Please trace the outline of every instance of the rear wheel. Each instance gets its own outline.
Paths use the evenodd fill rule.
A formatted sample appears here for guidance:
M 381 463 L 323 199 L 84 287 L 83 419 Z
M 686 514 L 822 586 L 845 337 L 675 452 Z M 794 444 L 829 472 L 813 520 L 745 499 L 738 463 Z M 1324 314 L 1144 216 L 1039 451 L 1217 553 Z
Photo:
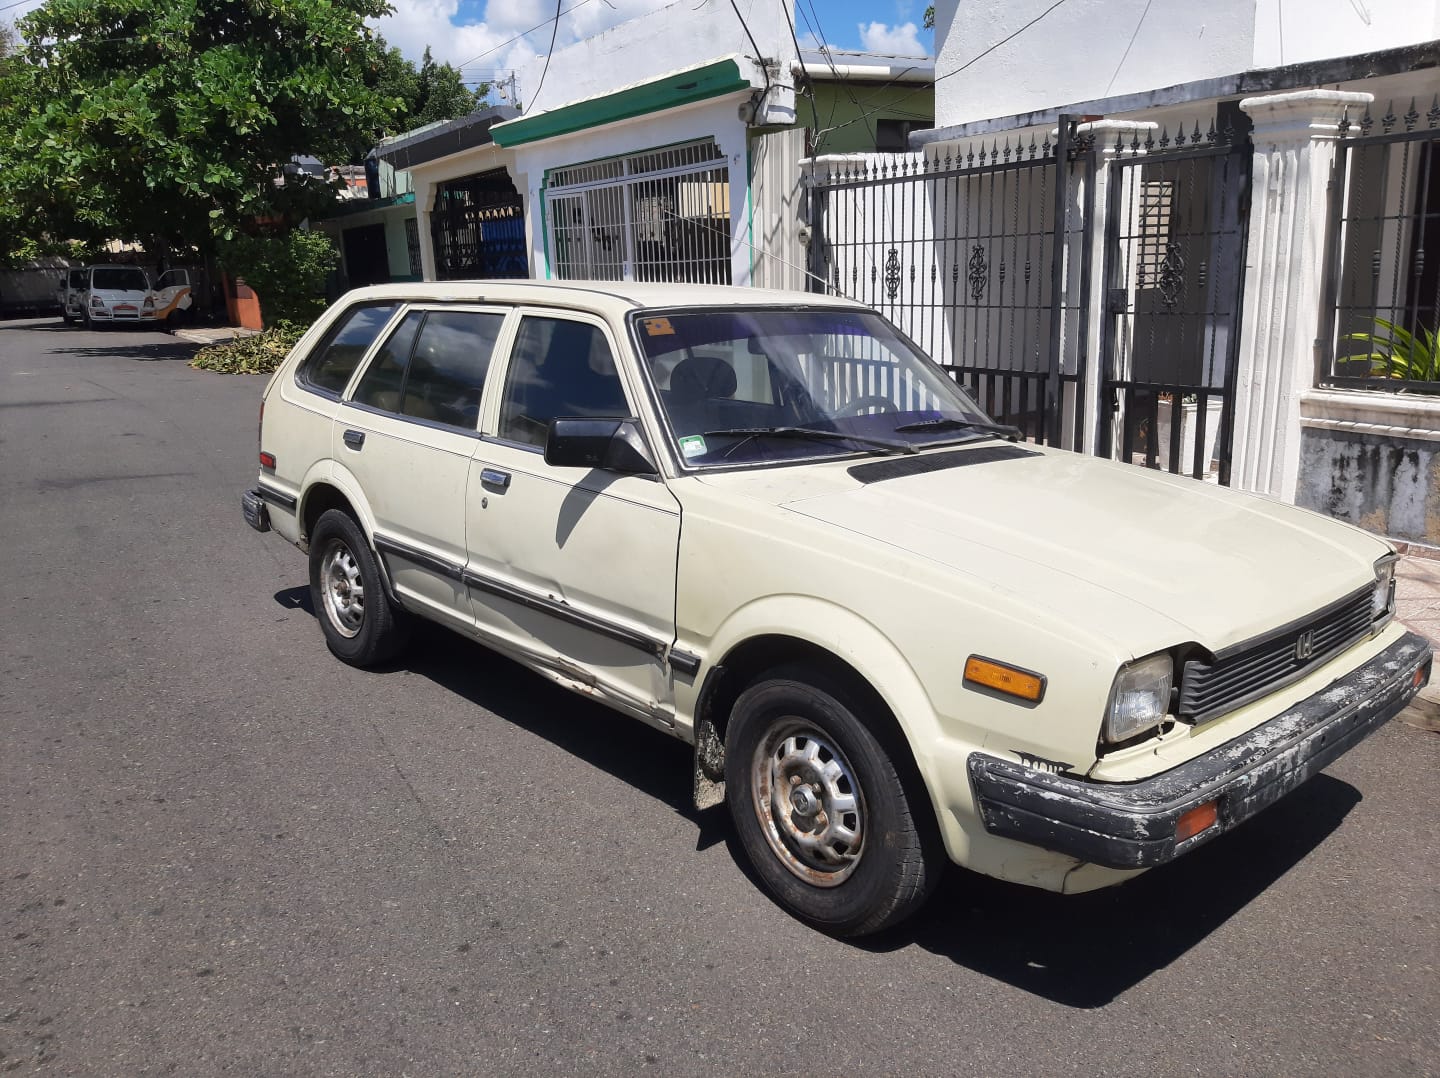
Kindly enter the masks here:
M 332 508 L 321 515 L 311 534 L 309 564 L 312 601 L 329 649 L 344 662 L 361 668 L 376 665 L 396 655 L 408 640 L 409 623 L 404 614 L 393 606 L 385 589 L 378 562 L 356 521 L 345 512 Z
M 823 930 L 842 936 L 858 936 L 890 927 L 918 909 L 938 881 L 942 860 L 922 788 L 904 779 L 894 760 L 863 716 L 865 708 L 840 686 L 798 670 L 783 670 L 750 687 L 737 700 L 727 733 L 726 774 L 728 799 L 740 842 L 767 888 L 785 907 Z

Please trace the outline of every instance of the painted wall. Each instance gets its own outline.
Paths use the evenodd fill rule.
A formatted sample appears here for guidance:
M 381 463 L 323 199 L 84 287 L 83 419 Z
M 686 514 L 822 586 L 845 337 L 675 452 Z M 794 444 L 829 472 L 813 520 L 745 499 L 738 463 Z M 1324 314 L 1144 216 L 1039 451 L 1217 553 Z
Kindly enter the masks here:
M 520 95 L 526 115 L 602 94 L 733 53 L 753 57 L 756 51 L 730 2 L 697 4 L 692 0 L 679 0 L 671 5 L 623 23 L 555 52 L 542 86 L 543 55 L 519 72 Z M 791 1 L 737 0 L 738 8 L 762 55 L 779 60 L 784 84 L 792 81 L 789 73 L 796 54 L 785 12 Z
M 891 87 L 856 81 L 847 89 L 833 83 L 817 83 L 814 88 L 815 114 L 811 113 L 809 99 L 797 99 L 797 123 L 820 131 L 813 150 L 818 154 L 870 152 L 875 150 L 873 122 L 880 120 L 905 120 L 924 123 L 934 123 L 935 93 L 934 87 L 895 86 Z
M 1440 36 L 1440 2 L 1433 0 L 1209 0 L 1205 3 L 1155 0 L 1070 0 L 1045 15 L 1053 0 L 1012 0 L 1002 5 L 941 0 L 937 5 L 936 117 L 940 127 L 1134 93 L 1261 68 L 1374 51 L 1427 41 Z
M 345 215 L 316 222 L 312 226 L 332 236 L 343 253 L 343 233 L 348 230 L 378 224 L 384 224 L 389 270 L 393 281 L 417 279 L 411 270 L 405 221 L 417 219 L 417 210 L 413 201 Z

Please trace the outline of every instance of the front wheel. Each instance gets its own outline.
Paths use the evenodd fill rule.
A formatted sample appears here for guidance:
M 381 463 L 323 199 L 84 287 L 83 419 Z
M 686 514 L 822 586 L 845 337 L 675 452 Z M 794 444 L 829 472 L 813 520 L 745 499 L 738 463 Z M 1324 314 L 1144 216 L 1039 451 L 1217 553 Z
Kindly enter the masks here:
M 309 569 L 312 602 L 330 651 L 344 662 L 361 668 L 377 665 L 397 654 L 408 638 L 408 623 L 403 612 L 394 608 L 386 592 L 378 562 L 358 524 L 345 512 L 333 509 L 321 514 L 310 537 Z
M 789 910 L 824 930 L 840 936 L 861 936 L 891 926 L 917 910 L 939 880 L 941 856 L 922 788 L 906 782 L 886 749 L 840 687 L 798 671 L 783 671 L 748 688 L 736 702 L 727 734 L 726 764 L 727 796 L 741 845 L 768 889 Z

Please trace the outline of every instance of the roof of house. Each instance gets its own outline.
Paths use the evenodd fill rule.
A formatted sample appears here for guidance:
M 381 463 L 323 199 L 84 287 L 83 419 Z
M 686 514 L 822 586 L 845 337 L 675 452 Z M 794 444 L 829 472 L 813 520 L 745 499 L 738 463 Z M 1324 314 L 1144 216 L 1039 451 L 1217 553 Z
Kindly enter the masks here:
M 376 149 L 376 156 L 398 169 L 404 169 L 494 141 L 489 129 L 494 125 L 517 117 L 521 114 L 514 107 L 503 105 L 483 108 L 458 119 L 428 125 L 383 141 Z

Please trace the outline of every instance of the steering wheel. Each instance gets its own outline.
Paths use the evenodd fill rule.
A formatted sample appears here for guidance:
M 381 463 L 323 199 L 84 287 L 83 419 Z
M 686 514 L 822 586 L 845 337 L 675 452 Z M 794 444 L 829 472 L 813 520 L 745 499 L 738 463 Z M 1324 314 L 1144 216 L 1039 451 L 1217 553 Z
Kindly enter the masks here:
M 870 394 L 856 398 L 848 402 L 834 413 L 834 418 L 853 418 L 865 413 L 870 410 L 881 413 L 893 413 L 899 410 L 896 404 L 888 397 L 875 394 Z

